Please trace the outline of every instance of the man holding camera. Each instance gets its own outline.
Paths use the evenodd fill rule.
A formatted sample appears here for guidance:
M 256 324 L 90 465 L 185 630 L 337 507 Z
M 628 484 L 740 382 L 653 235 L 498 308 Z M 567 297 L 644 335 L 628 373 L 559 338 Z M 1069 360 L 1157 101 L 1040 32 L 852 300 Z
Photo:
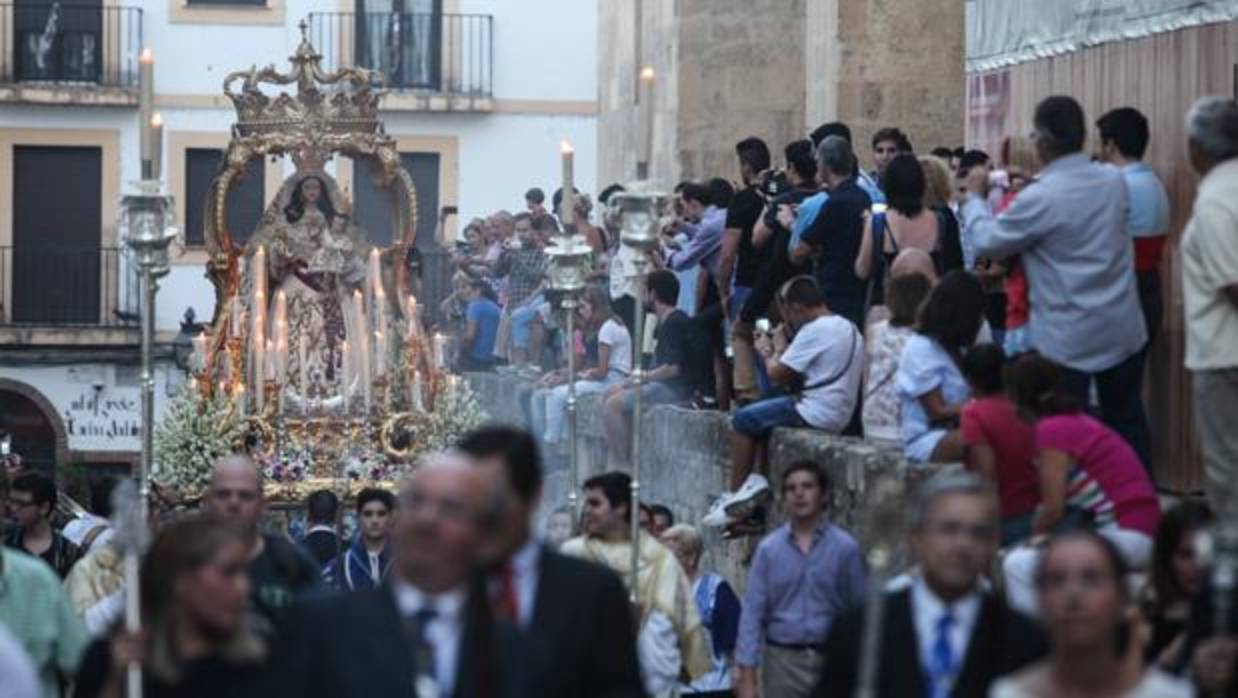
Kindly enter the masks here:
M 757 343 L 772 384 L 793 386 L 791 393 L 753 403 L 736 411 L 732 419 L 732 455 L 731 491 L 720 496 L 702 520 L 704 526 L 722 526 L 743 521 L 754 514 L 757 504 L 770 498 L 769 482 L 764 475 L 752 472 L 754 462 L 760 457 L 763 470 L 768 470 L 767 438 L 775 427 L 810 427 L 838 434 L 849 424 L 857 403 L 864 365 L 864 345 L 860 333 L 850 321 L 831 313 L 815 280 L 802 274 L 785 283 L 778 293 L 779 309 L 788 327 L 795 329 L 791 339 L 781 332 L 774 333 L 772 347 Z

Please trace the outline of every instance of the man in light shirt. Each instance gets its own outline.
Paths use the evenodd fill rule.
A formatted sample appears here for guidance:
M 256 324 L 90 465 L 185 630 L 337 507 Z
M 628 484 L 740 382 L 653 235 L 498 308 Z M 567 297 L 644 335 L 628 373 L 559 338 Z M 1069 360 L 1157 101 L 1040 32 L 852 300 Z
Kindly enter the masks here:
M 1201 177 L 1197 197 L 1180 245 L 1186 337 L 1185 365 L 1192 373 L 1195 403 L 1195 418 L 1203 452 L 1206 478 L 1205 487 L 1214 509 L 1222 515 L 1238 511 L 1235 473 L 1238 468 L 1238 369 L 1238 105 L 1233 98 L 1205 97 L 1194 104 L 1187 117 L 1190 162 Z
M 989 172 L 983 167 L 972 167 L 963 178 L 968 197 L 962 211 L 965 228 L 978 256 L 1001 260 L 1019 254 L 1030 284 L 1030 327 L 1033 340 L 1041 353 L 1063 367 L 1064 386 L 1086 403 L 1095 380 L 1102 419 L 1129 442 L 1147 467 L 1149 460 L 1149 432 L 1141 394 L 1147 332 L 1136 286 L 1133 249 L 1128 232 L 1128 193 L 1121 172 L 1090 161 L 1082 150 L 1087 133 L 1082 109 L 1073 98 L 1057 96 L 1045 99 L 1037 107 L 1034 118 L 1036 150 L 1044 166 L 1037 180 L 1028 186 L 1000 216 L 994 217 L 985 199 L 989 190 Z

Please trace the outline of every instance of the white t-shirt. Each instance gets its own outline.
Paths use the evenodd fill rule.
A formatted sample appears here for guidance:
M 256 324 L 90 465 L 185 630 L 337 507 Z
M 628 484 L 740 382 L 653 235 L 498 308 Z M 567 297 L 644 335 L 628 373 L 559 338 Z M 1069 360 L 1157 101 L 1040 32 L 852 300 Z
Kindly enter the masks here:
M 598 343 L 607 345 L 610 349 L 608 372 L 618 372 L 626 376 L 630 371 L 632 350 L 630 333 L 622 324 L 611 317 L 605 321 L 599 331 Z
M 780 363 L 804 376 L 804 386 L 811 386 L 838 376 L 836 380 L 827 385 L 806 391 L 796 405 L 797 412 L 810 426 L 834 433 L 840 433 L 849 423 L 856 405 L 864 368 L 864 344 L 859 332 L 850 321 L 836 315 L 824 315 L 806 324 L 800 328 L 791 344 L 779 358 Z
M 939 388 L 947 405 L 959 405 L 966 401 L 970 394 L 969 386 L 949 354 L 937 342 L 926 336 L 918 333 L 908 339 L 901 358 L 895 380 L 902 404 L 902 432 L 905 456 L 914 463 L 927 462 L 937 444 L 946 434 L 944 429 L 934 428 L 919 398 Z

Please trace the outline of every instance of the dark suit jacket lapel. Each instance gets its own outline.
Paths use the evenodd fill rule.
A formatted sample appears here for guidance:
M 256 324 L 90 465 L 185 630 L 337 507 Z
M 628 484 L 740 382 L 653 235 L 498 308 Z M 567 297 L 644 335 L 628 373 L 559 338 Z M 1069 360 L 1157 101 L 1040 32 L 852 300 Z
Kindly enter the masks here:
M 987 695 L 990 680 L 1000 669 L 997 665 L 996 649 L 1001 641 L 1001 617 L 996 599 L 987 594 L 982 594 L 979 612 L 970 639 L 964 663 L 956 680 L 952 695 L 961 698 Z
M 920 659 L 918 636 L 914 625 L 911 590 L 907 589 L 888 596 L 883 625 L 884 629 L 882 641 L 886 644 L 880 653 L 883 660 L 883 679 L 879 684 L 891 687 L 892 691 L 882 691 L 883 695 L 918 698 L 925 694 L 923 672 Z

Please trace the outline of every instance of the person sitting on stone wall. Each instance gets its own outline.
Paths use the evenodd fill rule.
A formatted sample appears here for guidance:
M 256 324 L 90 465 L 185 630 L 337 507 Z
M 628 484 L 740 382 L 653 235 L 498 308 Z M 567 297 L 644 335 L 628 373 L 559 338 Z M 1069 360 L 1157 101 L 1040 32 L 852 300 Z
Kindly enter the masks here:
M 810 427 L 836 434 L 846 428 L 856 410 L 864 369 L 864 341 L 855 325 L 830 311 L 815 280 L 803 274 L 790 280 L 780 290 L 776 299 L 792 338 L 787 346 L 786 333 L 775 333 L 773 348 L 758 346 L 772 384 L 792 387 L 788 393 L 769 397 L 737 410 L 732 420 L 731 442 L 732 454 L 731 490 L 718 498 L 701 522 L 708 526 L 721 526 L 753 516 L 762 500 L 769 501 L 771 493 L 768 481 L 764 475 L 752 472 L 754 462 L 760 459 L 762 471 L 768 471 L 768 438 L 775 427 Z

